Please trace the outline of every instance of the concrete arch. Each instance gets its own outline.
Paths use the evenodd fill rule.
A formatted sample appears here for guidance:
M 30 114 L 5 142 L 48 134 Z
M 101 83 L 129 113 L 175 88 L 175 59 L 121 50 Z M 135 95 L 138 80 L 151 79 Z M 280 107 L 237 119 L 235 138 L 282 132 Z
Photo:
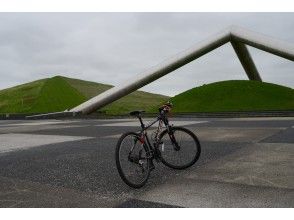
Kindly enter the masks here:
M 261 50 L 271 53 L 289 60 L 294 61 L 294 45 L 251 31 L 236 26 L 232 26 L 195 45 L 189 49 L 178 54 L 174 57 L 156 66 L 144 73 L 118 86 L 112 88 L 69 110 L 71 112 L 80 112 L 83 114 L 89 114 L 104 106 L 113 102 L 148 84 L 169 73 L 189 63 L 219 47 L 229 42 L 231 43 L 249 79 L 254 80 L 262 81 L 260 75 L 246 46 L 246 44 Z

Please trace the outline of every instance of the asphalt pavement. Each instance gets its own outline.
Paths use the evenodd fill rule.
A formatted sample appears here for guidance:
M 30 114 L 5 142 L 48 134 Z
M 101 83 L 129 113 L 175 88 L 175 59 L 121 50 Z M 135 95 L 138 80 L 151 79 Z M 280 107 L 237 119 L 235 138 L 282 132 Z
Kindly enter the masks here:
M 198 162 L 190 168 L 181 171 L 168 168 L 161 164 L 155 163 L 156 169 L 152 171 L 146 186 L 140 189 L 134 189 L 127 186 L 120 178 L 116 168 L 114 155 L 116 143 L 120 135 L 127 131 L 135 131 L 139 129 L 137 120 L 130 118 L 123 119 L 87 120 L 0 120 L 0 207 L 161 207 L 294 207 L 294 118 L 289 117 L 281 118 L 234 118 L 230 119 L 198 118 L 171 118 L 171 124 L 187 127 L 197 135 L 201 143 L 202 153 Z

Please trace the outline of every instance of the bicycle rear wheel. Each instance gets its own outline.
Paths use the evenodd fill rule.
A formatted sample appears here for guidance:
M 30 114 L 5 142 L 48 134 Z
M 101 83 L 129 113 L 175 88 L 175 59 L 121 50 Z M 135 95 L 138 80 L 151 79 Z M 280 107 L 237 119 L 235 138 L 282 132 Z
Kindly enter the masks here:
M 169 134 L 167 130 L 163 131 L 160 136 L 159 141 L 160 144 L 159 147 L 163 164 L 171 168 L 176 169 L 184 169 L 189 167 L 196 163 L 200 156 L 201 151 L 201 147 L 198 139 L 194 133 L 187 129 L 182 127 L 171 127 L 171 133 Z
M 129 132 L 122 135 L 118 141 L 116 148 L 116 163 L 119 174 L 122 179 L 125 183 L 131 187 L 135 188 L 139 188 L 143 186 L 147 182 L 150 172 L 150 159 L 148 159 L 145 145 L 139 141 L 140 137 L 135 132 Z

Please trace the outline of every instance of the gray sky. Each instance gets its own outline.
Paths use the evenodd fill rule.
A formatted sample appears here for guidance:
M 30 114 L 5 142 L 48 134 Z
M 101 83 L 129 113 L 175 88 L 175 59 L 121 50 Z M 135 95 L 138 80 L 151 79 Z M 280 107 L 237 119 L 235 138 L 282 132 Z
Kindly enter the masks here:
M 294 44 L 294 13 L 0 13 L 0 89 L 35 80 L 56 75 L 60 75 L 108 84 L 117 85 L 174 55 L 232 24 L 238 25 Z M 169 95 L 173 95 L 202 84 L 229 79 L 248 79 L 231 46 L 227 44 L 197 60 L 142 88 L 142 90 Z M 253 48 L 249 48 L 257 67 L 264 81 L 294 87 L 294 62 L 289 61 Z

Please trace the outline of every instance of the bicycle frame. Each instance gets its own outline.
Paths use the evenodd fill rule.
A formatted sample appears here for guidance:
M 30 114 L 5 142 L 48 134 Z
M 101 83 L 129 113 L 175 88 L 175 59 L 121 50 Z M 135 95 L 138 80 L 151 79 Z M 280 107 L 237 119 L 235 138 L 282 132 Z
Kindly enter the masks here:
M 141 137 L 140 141 L 141 143 L 146 145 L 147 146 L 148 154 L 152 153 L 152 157 L 157 156 L 156 153 L 157 153 L 156 148 L 159 143 L 158 142 L 158 136 L 160 131 L 160 127 L 162 127 L 161 123 L 164 123 L 165 126 L 168 131 L 169 134 L 170 132 L 170 128 L 169 121 L 165 114 L 164 113 L 160 113 L 157 118 L 157 119 L 145 126 L 145 125 L 142 120 L 141 116 L 138 116 L 141 126 L 141 130 L 139 133 L 140 137 Z M 149 128 L 157 122 L 159 122 L 156 133 L 156 141 L 153 142 L 153 146 L 151 143 L 148 136 L 147 131 Z M 155 155 L 153 154 L 154 152 L 155 154 Z

